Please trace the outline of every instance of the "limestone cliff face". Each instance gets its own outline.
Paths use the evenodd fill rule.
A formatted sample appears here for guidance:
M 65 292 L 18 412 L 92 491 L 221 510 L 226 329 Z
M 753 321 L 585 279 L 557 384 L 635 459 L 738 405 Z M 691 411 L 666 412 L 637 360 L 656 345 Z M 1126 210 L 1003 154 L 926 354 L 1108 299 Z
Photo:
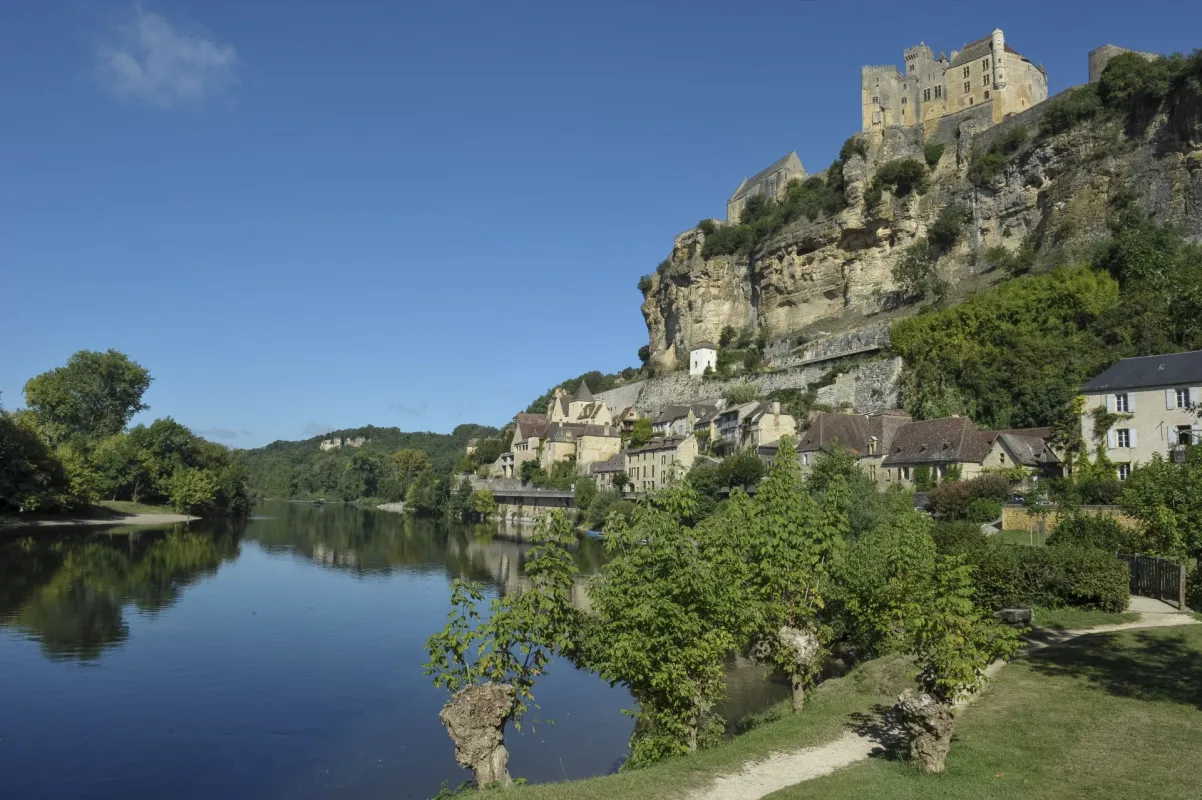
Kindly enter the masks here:
M 942 208 L 956 201 L 972 211 L 972 218 L 955 249 L 939 262 L 941 273 L 954 284 L 991 269 L 978 255 L 996 244 L 1014 251 L 1030 235 L 1042 246 L 1083 253 L 1107 233 L 1108 204 L 1119 194 L 1133 191 L 1143 209 L 1157 220 L 1179 226 L 1187 236 L 1202 242 L 1202 98 L 1190 97 L 1179 101 L 1143 134 L 1130 138 L 1118 123 L 1084 125 L 1051 137 L 1038 137 L 1039 122 L 1050 106 L 1045 102 L 993 128 L 972 118 L 952 119 L 924 135 L 920 128 L 891 128 L 880 134 L 862 134 L 868 141 L 868 157 L 852 156 L 844 169 L 848 208 L 831 218 L 795 221 L 747 256 L 701 257 L 705 234 L 697 228 L 678 235 L 667 267 L 653 275 L 642 305 L 654 366 L 671 370 L 695 342 L 717 340 L 725 326 L 763 330 L 770 339 L 823 328 L 837 321 L 844 329 L 901 304 L 891 271 L 902 250 L 923 236 Z M 931 174 L 928 192 L 895 199 L 887 192 L 874 210 L 866 210 L 863 198 L 879 165 L 898 158 L 923 159 L 924 143 L 944 142 L 946 151 Z M 1018 127 L 1027 128 L 1032 139 L 990 184 L 978 187 L 967 178 L 973 156 Z

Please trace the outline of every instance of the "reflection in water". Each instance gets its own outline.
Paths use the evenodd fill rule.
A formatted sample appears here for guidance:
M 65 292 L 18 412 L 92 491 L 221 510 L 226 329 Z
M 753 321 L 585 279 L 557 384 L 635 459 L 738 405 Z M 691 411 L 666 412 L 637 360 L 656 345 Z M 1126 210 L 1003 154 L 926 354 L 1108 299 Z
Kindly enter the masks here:
M 0 542 L 0 625 L 11 626 L 40 642 L 44 653 L 51 659 L 75 658 L 91 661 L 129 636 L 124 609 L 128 603 L 143 613 L 156 613 L 176 602 L 184 586 L 215 572 L 222 561 L 237 559 L 239 535 L 229 525 L 218 525 L 206 533 L 191 531 L 179 524 L 166 531 L 117 535 L 94 534 L 57 536 L 40 533 L 35 537 Z
M 523 590 L 530 545 L 487 526 L 463 526 L 350 507 L 275 503 L 259 505 L 260 519 L 107 532 L 38 530 L 36 535 L 0 538 L 0 675 L 29 691 L 5 698 L 0 796 L 51 798 L 156 796 L 190 798 L 426 798 L 468 776 L 454 765 L 452 745 L 437 719 L 446 697 L 422 672 L 424 638 L 445 624 L 451 578 L 476 580 L 498 595 Z M 537 690 L 540 717 L 557 721 L 551 736 L 540 726 L 507 737 L 514 772 L 535 782 L 607 772 L 620 761 L 633 724 L 619 709 L 633 705 L 628 694 L 559 660 Z M 728 672 L 728 699 L 718 710 L 731 721 L 787 695 L 787 687 L 763 679 L 759 667 L 737 659 Z M 586 583 L 605 562 L 601 543 L 586 538 L 573 553 L 579 575 L 572 600 L 587 610 Z M 75 664 L 100 662 L 105 669 L 76 669 Z

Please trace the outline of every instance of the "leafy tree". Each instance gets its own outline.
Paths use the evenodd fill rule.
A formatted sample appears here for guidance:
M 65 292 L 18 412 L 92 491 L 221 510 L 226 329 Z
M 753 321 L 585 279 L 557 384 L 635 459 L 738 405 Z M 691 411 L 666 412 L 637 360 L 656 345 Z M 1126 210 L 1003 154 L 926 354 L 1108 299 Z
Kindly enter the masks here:
M 624 470 L 613 474 L 611 479 L 613 487 L 618 493 L 623 492 L 626 486 L 631 484 L 631 480 Z
M 172 508 L 182 513 L 204 515 L 212 512 L 217 498 L 218 488 L 218 481 L 215 475 L 207 470 L 181 467 L 174 472 L 169 480 L 168 487 L 169 497 Z
M 76 502 L 71 495 L 70 480 L 64 468 L 47 445 L 33 416 L 27 413 L 13 413 L 0 409 L 0 509 L 11 511 L 51 511 L 71 507 Z
M 74 437 L 95 440 L 121 432 L 134 414 L 147 408 L 141 398 L 152 380 L 148 371 L 122 353 L 111 349 L 106 352 L 80 351 L 71 356 L 65 366 L 59 367 L 30 379 L 24 387 L 27 405 L 38 419 L 52 444 L 57 444 Z
M 391 461 L 396 473 L 406 483 L 410 481 L 417 475 L 430 469 L 430 460 L 424 451 L 412 449 L 401 449 L 394 452 L 391 457 Z
M 531 585 L 524 593 L 494 598 L 483 621 L 477 608 L 485 596 L 481 585 L 456 579 L 452 584 L 451 610 L 446 628 L 428 638 L 426 674 L 434 677 L 434 685 L 446 688 L 452 697 L 439 715 L 456 746 L 456 757 L 460 765 L 473 771 L 478 786 L 512 784 L 508 769 L 508 754 L 504 745 L 504 730 L 511 721 L 519 730 L 528 705 L 533 702 L 533 685 L 545 674 L 553 654 L 572 655 L 580 616 L 570 603 L 575 567 L 569 548 L 575 540 L 571 524 L 556 510 L 537 529 L 524 571 Z
M 1185 464 L 1170 463 L 1157 452 L 1148 463 L 1136 466 L 1125 483 L 1119 501 L 1124 511 L 1139 520 L 1142 529 L 1144 550 L 1184 563 L 1189 557 L 1202 558 L 1202 445 L 1187 445 Z
M 923 163 L 915 159 L 906 158 L 890 161 L 882 165 L 873 181 L 884 187 L 889 187 L 897 197 L 905 197 L 915 191 L 921 194 L 925 192 L 927 185 L 927 169 Z
M 639 723 L 631 740 L 628 767 L 636 767 L 670 756 L 696 751 L 700 735 L 724 689 L 723 659 L 736 646 L 733 636 L 721 623 L 735 603 L 734 586 L 718 579 L 710 562 L 702 554 L 695 536 L 678 521 L 694 514 L 695 494 L 686 484 L 637 505 L 631 524 L 612 512 L 603 536 L 609 560 L 590 592 L 595 617 L 589 623 L 582 661 L 612 684 L 624 684 L 638 704 Z
M 574 482 L 574 501 L 577 508 L 584 511 L 590 507 L 597 494 L 597 488 L 596 481 L 589 477 L 577 476 Z
M 471 496 L 470 506 L 477 518 L 483 521 L 488 521 L 496 515 L 498 507 L 493 493 L 487 489 L 481 489 L 473 492 Z
M 754 383 L 748 382 L 744 382 L 730 387 L 726 391 L 726 399 L 732 405 L 739 405 L 751 402 L 755 400 L 757 396 L 757 389 Z
M 637 355 L 640 362 L 644 367 L 649 363 L 651 355 L 651 349 L 649 345 L 643 345 L 638 350 Z
M 896 706 L 900 718 L 911 739 L 910 750 L 912 757 L 925 772 L 941 772 L 951 742 L 955 701 L 962 695 L 975 692 L 986 679 L 985 670 L 995 659 L 1011 657 L 1017 651 L 1019 642 L 1015 633 L 984 614 L 973 602 L 972 570 L 959 557 L 940 557 L 937 562 L 933 590 L 911 609 L 917 625 L 916 649 L 921 667 L 919 678 L 924 694 L 918 697 L 907 697 Z
M 474 512 L 473 503 L 473 490 L 469 479 L 463 478 L 451 494 L 447 506 L 447 515 L 453 519 L 460 520 L 468 520 Z
M 641 447 L 650 441 L 654 435 L 651 420 L 645 417 L 640 417 L 634 422 L 630 438 L 630 445 L 633 447 Z
M 765 467 L 763 461 L 753 452 L 749 450 L 743 450 L 725 458 L 721 463 L 718 469 L 718 478 L 722 486 L 747 488 L 758 485 L 765 474 Z
M 851 641 L 869 657 L 910 650 L 917 634 L 917 621 L 921 616 L 918 604 L 932 594 L 936 557 L 933 523 L 929 516 L 913 509 L 909 496 L 904 493 L 893 493 L 890 499 L 893 513 L 881 528 L 860 538 L 850 547 L 845 564 L 839 573 L 840 592 L 846 613 Z
M 521 463 L 519 471 L 520 477 L 523 482 L 536 483 L 547 475 L 537 460 L 528 460 Z
M 927 164 L 931 169 L 935 168 L 941 159 L 945 149 L 945 145 L 941 143 L 927 143 L 924 148 L 924 157 Z

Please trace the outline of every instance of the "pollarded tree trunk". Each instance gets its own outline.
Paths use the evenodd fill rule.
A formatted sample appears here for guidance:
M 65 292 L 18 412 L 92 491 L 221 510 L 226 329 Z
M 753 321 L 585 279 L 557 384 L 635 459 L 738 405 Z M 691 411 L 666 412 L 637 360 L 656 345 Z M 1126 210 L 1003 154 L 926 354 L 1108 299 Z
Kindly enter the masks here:
M 790 677 L 792 693 L 792 709 L 795 714 L 803 709 L 805 700 L 805 677 L 810 672 L 813 662 L 820 650 L 820 642 L 814 631 L 783 626 L 777 633 L 778 644 L 782 652 L 786 653 L 791 667 L 787 671 Z
M 900 698 L 895 710 L 903 727 L 909 736 L 910 758 L 917 763 L 924 772 L 937 773 L 944 771 L 944 762 L 950 747 L 954 720 L 954 709 L 951 704 L 940 702 L 927 693 L 915 696 L 908 689 Z
M 481 788 L 490 784 L 511 785 L 512 781 L 507 768 L 508 754 L 503 742 L 504 726 L 511 716 L 515 692 L 513 687 L 495 683 L 485 683 L 471 686 L 457 693 L 444 707 L 440 713 L 440 718 L 455 745 L 455 756 L 458 764 L 473 771 L 477 786 Z

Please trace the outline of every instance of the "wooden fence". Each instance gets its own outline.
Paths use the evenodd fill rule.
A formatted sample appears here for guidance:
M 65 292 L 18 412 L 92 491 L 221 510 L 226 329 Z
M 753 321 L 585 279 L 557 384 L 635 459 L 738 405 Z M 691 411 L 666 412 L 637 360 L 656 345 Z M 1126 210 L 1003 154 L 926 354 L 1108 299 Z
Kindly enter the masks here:
M 1119 554 L 1119 558 L 1128 564 L 1130 579 L 1130 592 L 1172 603 L 1179 609 L 1185 610 L 1186 580 L 1186 568 L 1182 565 L 1159 558 L 1130 554 Z

